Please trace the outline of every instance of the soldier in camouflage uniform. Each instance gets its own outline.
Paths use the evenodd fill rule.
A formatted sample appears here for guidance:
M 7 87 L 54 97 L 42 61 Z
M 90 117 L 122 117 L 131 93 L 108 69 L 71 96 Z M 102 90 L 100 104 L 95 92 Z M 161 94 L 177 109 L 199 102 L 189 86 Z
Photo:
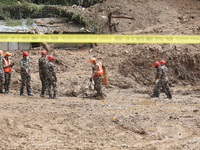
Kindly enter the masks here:
M 103 77 L 104 79 L 103 72 L 103 68 L 105 67 L 104 64 L 103 64 L 100 62 L 97 63 L 95 58 L 91 58 L 90 63 L 92 63 L 94 65 L 93 70 L 94 70 L 92 74 L 92 77 L 90 79 L 91 81 L 93 77 L 95 83 L 94 87 L 94 91 L 95 89 L 97 92 L 97 96 L 99 96 L 103 98 L 104 98 L 101 85 L 102 85 Z
M 53 86 L 54 95 L 53 96 L 54 99 L 57 99 L 57 95 L 56 97 L 57 91 L 57 79 L 55 69 L 54 63 L 53 65 L 54 57 L 51 55 L 48 57 L 49 61 L 47 64 L 47 80 L 48 88 L 49 98 L 52 98 L 51 91 L 51 86 Z
M 24 51 L 23 54 L 23 59 L 20 60 L 21 76 L 21 80 L 22 84 L 20 90 L 20 96 L 24 96 L 24 88 L 26 85 L 27 89 L 27 92 L 28 96 L 34 96 L 31 92 L 30 82 L 31 80 L 30 71 L 29 60 L 29 56 L 28 52 Z
M 167 76 L 168 68 L 166 67 L 167 66 L 162 64 L 165 62 L 166 65 L 166 63 L 167 62 L 163 61 L 162 62 L 161 66 L 159 66 L 159 62 L 155 62 L 154 65 L 156 69 L 157 67 L 157 74 L 155 79 L 153 80 L 157 83 L 156 84 L 154 88 L 154 95 L 155 97 L 159 97 L 160 93 L 160 92 L 161 86 L 162 88 L 167 96 L 167 97 L 171 99 L 172 97 L 171 90 L 170 92 L 169 85 L 169 80 Z
M 3 56 L 3 51 L 0 50 L 0 93 L 3 93 L 3 87 L 5 79 L 4 78 L 4 74 L 3 65 L 4 63 L 2 58 Z
M 41 97 L 45 97 L 45 91 L 47 87 L 47 64 L 45 60 L 47 53 L 46 51 L 42 51 L 41 53 L 42 57 L 40 58 L 38 62 L 39 66 L 39 71 L 40 79 L 42 83 L 42 86 Z

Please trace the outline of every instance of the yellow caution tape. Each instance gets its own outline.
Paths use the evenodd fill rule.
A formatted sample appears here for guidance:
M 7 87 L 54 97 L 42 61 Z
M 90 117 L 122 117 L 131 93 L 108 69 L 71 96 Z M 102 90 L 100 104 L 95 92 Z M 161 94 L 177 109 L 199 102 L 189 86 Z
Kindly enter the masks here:
M 29 42 L 33 43 L 35 42 L 39 43 L 43 42 L 52 43 L 200 43 L 200 35 L 104 35 L 84 34 L 48 34 L 44 35 L 26 34 L 0 34 L 0 42 Z

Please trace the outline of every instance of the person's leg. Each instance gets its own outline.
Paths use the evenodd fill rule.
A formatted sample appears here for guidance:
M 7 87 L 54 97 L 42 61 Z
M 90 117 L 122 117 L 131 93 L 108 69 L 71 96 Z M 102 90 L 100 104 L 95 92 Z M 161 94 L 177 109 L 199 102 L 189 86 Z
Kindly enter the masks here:
M 54 93 L 53 98 L 56 99 L 57 99 L 57 95 L 56 97 L 57 93 L 57 82 L 53 82 L 53 85 L 52 83 Z
M 30 75 L 26 75 L 26 84 L 28 96 L 34 96 L 31 92 L 31 86 L 30 82 L 31 80 L 31 76 Z
M 51 83 L 50 79 L 47 79 L 47 88 L 49 96 L 49 98 L 52 98 L 51 89 Z
M 4 80 L 4 74 L 2 74 L 4 73 L 0 74 L 0 93 L 3 93 Z
M 21 85 L 20 92 L 20 96 L 24 96 L 24 90 L 26 79 L 25 75 L 22 73 L 21 74 Z

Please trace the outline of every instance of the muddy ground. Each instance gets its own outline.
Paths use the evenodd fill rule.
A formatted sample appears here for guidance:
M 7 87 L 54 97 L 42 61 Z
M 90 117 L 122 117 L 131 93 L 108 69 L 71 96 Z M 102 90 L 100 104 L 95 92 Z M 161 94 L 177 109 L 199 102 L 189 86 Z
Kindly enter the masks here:
M 62 149 L 85 150 L 93 150 L 100 149 L 104 150 L 135 149 L 159 149 L 186 149 L 199 149 L 200 143 L 200 105 L 199 101 L 200 93 L 199 54 L 200 44 L 98 44 L 91 49 L 85 48 L 78 50 L 73 50 L 55 49 L 48 53 L 54 55 L 56 59 L 55 62 L 58 79 L 58 100 L 40 98 L 41 83 L 39 79 L 38 62 L 42 49 L 29 50 L 30 57 L 32 82 L 31 83 L 32 91 L 36 97 L 19 97 L 20 77 L 19 61 L 22 57 L 22 51 L 16 51 L 12 52 L 12 60 L 15 64 L 12 75 L 11 88 L 11 93 L 6 95 L 0 95 L 0 149 Z M 114 14 L 134 16 L 135 20 L 123 19 L 114 20 L 119 23 L 117 34 L 191 34 L 200 35 L 200 13 L 200 1 L 194 0 L 189 1 L 183 0 L 168 0 L 164 1 L 156 0 L 135 0 L 117 1 L 108 0 L 98 5 L 98 10 L 99 18 L 113 9 Z M 103 100 L 97 100 L 92 96 L 94 92 L 89 92 L 87 96 L 84 88 L 91 75 L 91 65 L 88 60 L 92 57 L 96 57 L 100 61 L 104 63 L 107 69 L 108 85 L 103 87 L 103 91 L 108 96 Z M 160 98 L 150 98 L 149 94 L 153 88 L 152 81 L 155 75 L 155 70 L 153 66 L 154 61 L 166 60 L 169 71 L 170 87 L 173 94 L 173 100 L 166 99 L 165 93 L 161 93 Z M 95 10 L 94 5 L 86 10 L 91 13 Z M 105 33 L 113 33 L 108 28 L 105 23 Z

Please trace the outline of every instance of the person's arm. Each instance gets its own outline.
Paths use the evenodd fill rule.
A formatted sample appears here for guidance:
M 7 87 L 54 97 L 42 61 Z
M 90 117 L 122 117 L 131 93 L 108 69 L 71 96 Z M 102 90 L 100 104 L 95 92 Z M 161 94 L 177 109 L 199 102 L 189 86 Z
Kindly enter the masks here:
M 161 78 L 161 74 L 159 74 L 157 79 L 160 79 Z
M 27 72 L 28 74 L 28 70 L 24 67 L 22 59 L 20 62 L 20 66 L 21 70 L 23 70 Z
M 52 74 L 55 78 L 57 83 L 57 78 L 56 74 L 55 67 L 54 65 L 50 66 L 52 67 Z
M 155 82 L 156 82 L 156 85 L 158 83 L 161 77 L 162 73 L 162 68 L 158 68 L 157 78 Z
M 156 84 L 159 80 L 161 76 L 162 72 L 163 71 L 159 68 L 158 67 L 157 73 L 153 81 L 151 82 L 154 83 L 156 82 Z
M 94 68 L 94 72 L 92 73 L 92 77 L 94 80 L 95 75 L 97 72 L 99 66 L 97 65 L 95 65 Z

